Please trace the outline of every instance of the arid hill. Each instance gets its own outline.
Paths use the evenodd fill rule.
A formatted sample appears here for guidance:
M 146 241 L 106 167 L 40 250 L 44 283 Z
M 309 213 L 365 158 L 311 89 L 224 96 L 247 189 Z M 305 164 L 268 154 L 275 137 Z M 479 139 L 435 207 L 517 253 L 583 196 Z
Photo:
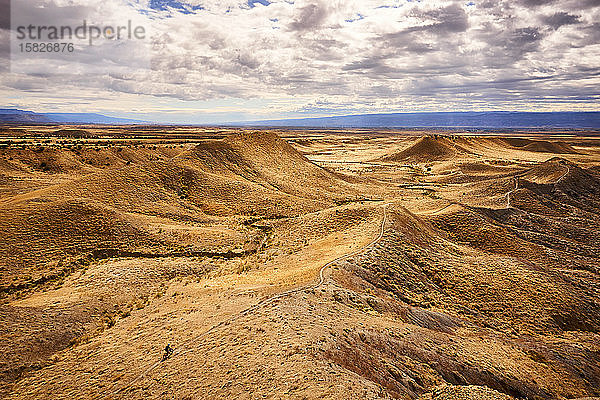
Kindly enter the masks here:
M 75 170 L 73 179 L 3 200 L 4 206 L 0 212 L 0 225 L 5 239 L 0 246 L 0 250 L 10 254 L 1 261 L 8 273 L 0 279 L 4 286 L 12 279 L 17 286 L 24 285 L 23 276 L 35 283 L 48 274 L 58 274 L 58 265 L 68 264 L 68 257 L 77 258 L 103 248 L 163 254 L 177 253 L 190 246 L 186 243 L 176 243 L 155 233 L 145 233 L 149 228 L 144 216 L 160 218 L 209 224 L 219 218 L 235 216 L 262 217 L 296 216 L 357 198 L 359 192 L 338 174 L 332 173 L 312 163 L 272 132 L 229 136 L 226 140 L 206 143 L 168 159 L 161 157 L 148 161 L 143 156 L 146 150 L 113 152 L 120 156 L 115 160 L 132 159 L 134 163 L 112 162 L 113 168 L 89 170 L 72 152 L 63 150 L 18 150 L 12 155 L 11 166 L 28 165 L 34 169 L 40 159 L 55 161 L 46 163 L 64 172 Z M 33 247 L 27 243 L 27 237 L 38 238 Z M 36 273 L 15 274 L 18 269 L 32 270 Z M 40 171 L 53 174 L 55 169 Z M 43 251 L 52 247 L 52 253 Z
M 510 138 L 501 140 L 511 146 L 527 151 L 536 152 L 548 153 L 563 154 L 577 154 L 578 152 L 569 145 L 564 143 L 558 142 L 553 142 L 541 140 L 522 139 L 514 138 Z
M 412 162 L 426 162 L 446 160 L 455 156 L 459 150 L 453 142 L 449 139 L 444 137 L 430 136 L 424 136 L 416 141 L 413 145 L 399 152 L 381 158 L 381 161 L 386 161 L 393 162 L 397 161 Z
M 213 172 L 223 174 L 233 174 L 246 179 L 298 197 L 311 198 L 319 200 L 330 199 L 345 200 L 350 196 L 356 196 L 356 189 L 346 181 L 352 178 L 333 173 L 311 162 L 304 156 L 275 134 L 262 132 L 263 133 L 248 133 L 230 136 L 219 142 L 211 142 L 197 146 L 187 157 L 196 158 Z
M 561 139 L 560 143 L 578 151 L 557 155 L 525 149 L 553 139 L 438 135 L 412 137 L 416 132 L 393 133 L 297 132 L 241 132 L 213 135 L 192 127 L 180 134 L 137 127 L 143 134 L 115 128 L 104 142 L 101 129 L 93 129 L 97 142 L 61 138 L 40 145 L 30 128 L 24 128 L 32 141 L 0 148 L 0 353 L 0 397 L 9 399 L 144 398 L 211 399 L 254 398 L 444 400 L 577 399 L 600 397 L 600 175 L 600 142 L 593 138 Z M 167 343 L 175 352 L 164 357 Z

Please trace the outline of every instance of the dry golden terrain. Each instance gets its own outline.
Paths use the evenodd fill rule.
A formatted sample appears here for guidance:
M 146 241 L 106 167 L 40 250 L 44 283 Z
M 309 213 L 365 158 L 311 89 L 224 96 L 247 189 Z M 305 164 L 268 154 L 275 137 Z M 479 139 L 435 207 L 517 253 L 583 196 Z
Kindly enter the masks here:
M 8 399 L 403 399 L 600 399 L 600 142 L 591 132 L 319 131 L 209 129 L 179 127 L 7 126 L 0 128 L 0 348 L 0 397 Z M 170 357 L 162 359 L 167 343 L 175 350 Z

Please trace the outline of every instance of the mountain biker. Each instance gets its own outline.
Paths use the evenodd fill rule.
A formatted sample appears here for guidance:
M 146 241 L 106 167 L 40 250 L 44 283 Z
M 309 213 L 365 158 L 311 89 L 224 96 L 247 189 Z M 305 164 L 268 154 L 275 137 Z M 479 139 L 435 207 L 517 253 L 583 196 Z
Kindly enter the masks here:
M 164 352 L 162 360 L 166 360 L 172 356 L 174 351 L 170 344 L 169 342 L 164 349 L 165 352 Z

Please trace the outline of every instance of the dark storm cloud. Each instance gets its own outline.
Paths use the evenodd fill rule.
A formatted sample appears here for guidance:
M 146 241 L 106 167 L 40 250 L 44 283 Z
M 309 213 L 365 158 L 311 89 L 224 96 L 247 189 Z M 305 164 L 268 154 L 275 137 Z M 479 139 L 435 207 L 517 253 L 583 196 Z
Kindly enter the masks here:
M 493 0 L 483 0 L 485 1 L 481 1 L 478 5 L 479 7 L 487 9 L 496 7 L 497 6 L 497 2 Z
M 566 12 L 558 12 L 554 14 L 542 17 L 542 21 L 547 25 L 553 28 L 553 29 L 557 29 L 562 26 L 567 25 L 571 25 L 580 23 L 580 16 L 570 14 Z
M 556 3 L 556 0 L 521 0 L 517 2 L 527 7 L 536 7 L 544 5 L 548 5 Z
M 479 51 L 478 57 L 484 67 L 495 69 L 508 68 L 512 66 L 519 61 L 526 55 L 530 53 L 536 53 L 545 35 L 544 31 L 538 27 L 526 27 L 509 30 L 503 27 L 499 27 L 489 23 L 483 23 L 479 30 L 473 32 L 473 36 L 487 45 Z
M 527 27 L 525 28 L 520 28 L 515 30 L 509 34 L 507 40 L 502 45 L 507 62 L 507 65 L 513 64 L 523 58 L 527 54 L 536 52 L 539 48 L 539 46 L 544 36 L 540 29 L 536 27 Z
M 587 9 L 591 8 L 600 7 L 600 0 L 577 0 L 576 2 L 572 3 L 572 9 Z
M 343 59 L 346 53 L 345 51 L 346 43 L 336 39 L 318 37 L 318 38 L 310 40 L 305 40 L 306 48 L 310 50 L 310 57 L 316 60 L 330 62 Z
M 396 56 L 416 55 L 422 55 L 437 51 L 442 47 L 447 48 L 453 44 L 443 44 L 448 43 L 440 39 L 438 40 L 425 38 L 422 31 L 416 31 L 404 30 L 404 31 L 383 35 L 374 40 L 378 43 L 376 58 L 384 58 Z
M 293 31 L 303 31 L 314 30 L 320 27 L 326 19 L 328 15 L 327 7 L 319 3 L 312 3 L 314 4 L 309 4 L 299 9 L 297 15 L 289 26 L 289 29 Z
M 242 67 L 248 68 L 250 69 L 254 69 L 258 68 L 261 64 L 261 62 L 249 52 L 240 52 L 237 57 L 236 60 L 238 64 Z
M 342 67 L 343 72 L 344 71 L 371 70 L 376 73 L 389 72 L 389 68 L 384 65 L 381 58 L 364 58 L 364 59 L 357 61 L 351 63 Z
M 467 30 L 469 24 L 468 17 L 463 7 L 457 4 L 452 4 L 452 5 L 442 8 L 430 11 L 422 12 L 414 12 L 412 16 L 427 20 L 432 18 L 435 22 L 429 24 L 411 27 L 407 31 L 411 32 L 420 31 L 427 31 L 439 34 L 459 33 Z
M 394 33 L 385 34 L 374 41 L 382 44 L 382 48 L 388 49 L 388 56 L 408 55 L 412 54 L 421 55 L 438 51 L 443 49 L 447 51 L 451 49 L 456 48 L 460 40 L 457 41 L 457 34 L 462 33 L 467 31 L 469 27 L 469 20 L 464 8 L 456 4 L 434 10 L 425 11 L 418 9 L 414 10 L 410 15 L 418 20 L 424 21 L 424 23 L 416 25 L 406 28 Z
M 529 45 L 537 44 L 543 37 L 541 33 L 539 28 L 533 27 L 528 27 L 526 28 L 521 28 L 517 29 L 513 32 L 512 37 L 510 43 L 511 46 L 520 47 L 531 46 Z
M 583 47 L 591 45 L 596 45 L 600 43 L 600 23 L 597 22 L 590 25 L 586 26 L 581 29 L 582 39 L 579 43 L 575 44 L 576 47 Z
M 434 44 L 415 41 L 412 42 L 407 44 L 405 48 L 405 49 L 408 53 L 421 54 L 429 53 L 437 50 L 435 45 Z
M 587 101 L 598 98 L 598 93 L 592 88 L 583 88 L 577 84 L 572 84 L 572 80 L 567 80 L 563 83 L 557 83 L 554 76 L 542 77 L 530 77 L 523 76 L 494 80 L 486 80 L 474 79 L 455 84 L 449 84 L 432 77 L 417 81 L 404 91 L 416 96 L 436 96 L 440 94 L 449 98 L 468 94 L 485 102 L 504 101 L 510 100 L 519 101 L 524 96 L 542 104 L 546 103 L 570 101 Z

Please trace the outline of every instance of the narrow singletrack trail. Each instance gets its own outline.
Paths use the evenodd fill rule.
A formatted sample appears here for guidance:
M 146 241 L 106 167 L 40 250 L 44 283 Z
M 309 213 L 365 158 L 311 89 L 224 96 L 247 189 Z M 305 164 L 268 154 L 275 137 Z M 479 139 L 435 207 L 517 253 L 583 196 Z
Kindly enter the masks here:
M 506 196 L 507 204 L 507 208 L 511 209 L 511 194 L 515 192 L 519 189 L 519 183 L 518 178 L 524 174 L 525 173 L 521 173 L 514 176 L 513 176 L 515 187 L 504 196 Z M 564 173 L 559 178 L 555 183 L 556 184 L 560 183 L 563 180 L 570 174 L 571 170 L 569 166 L 570 165 L 563 165 L 566 169 Z
M 558 179 L 556 183 L 560 183 L 563 179 L 567 177 L 571 171 L 569 165 L 562 165 L 567 168 L 566 169 L 565 173 Z
M 256 304 L 241 311 L 225 320 L 214 325 L 207 330 L 197 335 L 178 345 L 170 358 L 166 360 L 159 360 L 145 370 L 126 385 L 111 392 L 109 396 L 113 396 L 123 392 L 131 387 L 161 365 L 176 357 L 180 357 L 194 350 L 189 346 L 219 328 L 229 324 L 259 309 L 280 299 L 291 295 L 300 292 L 317 289 L 324 285 L 326 280 L 325 273 L 332 265 L 361 253 L 379 242 L 383 238 L 387 221 L 387 209 L 390 203 L 387 203 L 382 206 L 383 210 L 383 216 L 378 237 L 368 244 L 350 253 L 341 256 L 323 265 L 319 271 L 318 282 L 285 291 L 262 300 Z M 106 394 L 95 397 L 97 398 L 106 398 Z
M 514 176 L 513 179 L 515 186 L 511 191 L 507 192 L 506 196 L 507 202 L 507 209 L 510 209 L 511 207 L 511 194 L 515 192 L 515 191 L 519 189 L 519 185 L 518 176 Z

